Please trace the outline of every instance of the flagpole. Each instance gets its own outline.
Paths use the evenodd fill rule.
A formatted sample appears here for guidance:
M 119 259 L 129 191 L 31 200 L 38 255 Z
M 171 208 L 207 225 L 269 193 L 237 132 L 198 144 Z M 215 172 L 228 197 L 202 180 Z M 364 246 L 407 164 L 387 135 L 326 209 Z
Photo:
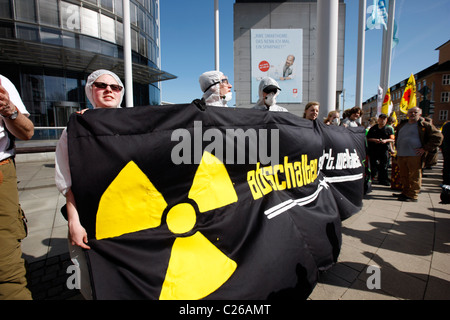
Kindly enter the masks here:
M 131 38 L 130 15 L 130 0 L 123 0 L 123 18 L 124 48 L 124 63 L 125 85 L 125 99 L 127 108 L 133 107 L 133 91 L 132 68 Z
M 219 58 L 219 0 L 214 0 L 214 6 L 215 26 L 215 67 L 216 71 L 219 71 L 220 67 Z
M 366 0 L 360 0 L 359 7 L 359 16 L 358 39 L 357 65 L 356 95 L 355 105 L 361 107 L 362 107 L 363 93 L 364 66 L 365 44 L 365 29 L 366 27 L 365 18 Z
M 393 33 L 394 29 L 395 9 L 395 0 L 389 0 L 388 22 L 388 26 L 387 31 L 385 29 L 383 32 L 383 54 L 384 58 L 383 60 L 381 72 L 382 78 L 380 79 L 383 92 L 387 92 L 389 85 L 390 79 L 391 59 L 392 53 Z
M 321 106 L 319 113 L 320 118 L 327 116 L 328 112 L 336 110 L 336 92 L 337 70 L 338 25 L 339 15 L 339 4 L 338 0 L 317 0 L 317 40 L 316 81 L 317 99 Z

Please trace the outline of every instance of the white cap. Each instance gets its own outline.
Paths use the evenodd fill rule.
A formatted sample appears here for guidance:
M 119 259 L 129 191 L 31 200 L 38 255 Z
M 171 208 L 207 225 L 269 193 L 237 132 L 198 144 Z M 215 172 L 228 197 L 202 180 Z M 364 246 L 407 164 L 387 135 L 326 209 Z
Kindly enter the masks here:
M 85 92 L 87 97 L 91 103 L 94 107 L 94 108 L 98 108 L 97 107 L 94 102 L 92 91 L 92 86 L 95 81 L 102 75 L 107 74 L 113 77 L 117 82 L 120 86 L 124 87 L 123 83 L 122 82 L 118 76 L 114 73 L 108 70 L 102 69 L 100 69 L 93 72 L 88 76 L 85 88 Z M 123 100 L 124 94 L 125 89 L 123 89 L 122 88 L 120 101 L 117 107 L 121 107 L 120 106 Z

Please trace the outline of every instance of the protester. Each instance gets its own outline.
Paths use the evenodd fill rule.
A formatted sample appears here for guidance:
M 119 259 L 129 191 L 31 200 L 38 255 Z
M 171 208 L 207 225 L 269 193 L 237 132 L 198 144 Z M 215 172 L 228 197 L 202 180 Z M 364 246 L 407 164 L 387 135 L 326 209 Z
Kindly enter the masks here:
M 357 127 L 360 125 L 357 121 L 361 116 L 362 118 L 363 113 L 362 109 L 359 107 L 355 106 L 348 111 L 348 117 L 344 118 L 342 122 L 341 123 L 342 126 L 349 127 Z
M 66 198 L 67 217 L 69 230 L 69 247 L 72 261 L 81 268 L 81 292 L 86 299 L 90 299 L 91 295 L 88 275 L 86 271 L 87 269 L 83 252 L 80 248 L 88 250 L 89 249 L 87 233 L 80 222 L 75 199 L 71 189 L 72 182 L 69 164 L 68 147 L 68 138 L 67 131 L 65 128 L 58 142 L 55 154 L 55 180 L 57 188 Z M 124 94 L 123 84 L 118 76 L 112 72 L 103 69 L 92 72 L 87 79 L 85 89 L 86 95 L 94 109 L 105 108 L 116 108 L 120 107 Z
M 281 106 L 277 105 L 276 97 L 278 96 L 280 90 L 281 90 L 277 82 L 273 79 L 269 77 L 265 77 L 260 81 L 259 88 L 259 98 L 256 104 L 253 108 L 255 109 L 259 109 L 273 111 L 277 111 L 288 112 L 288 110 Z
M 435 149 L 429 152 L 427 152 L 423 169 L 432 169 L 432 167 L 436 165 L 438 161 L 438 152 L 439 150 L 437 146 Z M 431 124 L 433 124 L 432 119 L 428 117 L 424 117 L 424 120 L 430 123 Z
M 450 204 L 450 122 L 446 122 L 442 127 L 443 141 L 441 147 L 443 158 L 443 172 L 442 181 L 443 181 L 441 194 L 440 197 L 442 201 L 441 203 L 446 204 Z
M 340 122 L 340 115 L 339 111 L 335 110 L 329 112 L 327 118 L 324 120 L 324 124 L 329 125 L 334 125 L 339 126 Z
M 372 117 L 369 119 L 369 123 L 366 128 L 367 130 L 368 133 L 368 130 L 374 126 L 376 126 L 378 123 L 378 118 L 376 117 Z
M 227 77 L 223 73 L 219 71 L 209 71 L 202 74 L 199 78 L 200 87 L 203 93 L 204 93 L 202 99 L 207 106 L 228 107 L 227 103 L 232 99 L 232 94 L 231 90 L 232 86 L 229 82 Z
M 311 102 L 309 102 L 305 107 L 303 118 L 310 120 L 316 120 L 318 116 L 319 112 L 319 108 L 320 106 L 319 102 L 313 101 Z
M 378 174 L 378 183 L 382 185 L 389 186 L 390 184 L 388 176 L 389 152 L 389 145 L 391 142 L 395 142 L 395 138 L 393 129 L 387 126 L 387 115 L 383 114 L 380 114 L 377 120 L 378 124 L 371 127 L 367 133 L 368 149 L 372 182 Z
M 426 153 L 432 151 L 442 143 L 442 133 L 430 123 L 425 121 L 421 116 L 422 110 L 416 106 L 407 111 L 408 120 L 403 120 L 397 127 L 395 140 L 397 149 L 398 161 L 402 186 L 402 193 L 396 194 L 395 192 L 393 195 L 398 197 L 399 201 L 417 202 L 421 186 L 422 176 L 422 170 L 425 159 Z
M 7 78 L 0 75 L 0 195 L 0 300 L 32 300 L 31 292 L 27 288 L 26 271 L 21 249 L 21 240 L 27 236 L 26 222 L 24 213 L 19 204 L 16 169 L 14 161 L 15 155 L 14 139 L 30 140 L 34 133 L 34 124 L 28 119 L 29 113 L 23 103 L 17 90 L 12 82 Z
M 441 147 L 443 157 L 444 161 L 443 168 L 443 184 L 448 185 L 450 185 L 450 122 L 447 122 L 442 128 L 443 141 Z

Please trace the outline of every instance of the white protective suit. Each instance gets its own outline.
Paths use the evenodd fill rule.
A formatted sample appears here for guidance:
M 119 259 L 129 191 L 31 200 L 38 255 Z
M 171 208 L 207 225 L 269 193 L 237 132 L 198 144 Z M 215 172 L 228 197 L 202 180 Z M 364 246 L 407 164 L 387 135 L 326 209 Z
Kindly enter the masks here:
M 228 107 L 227 102 L 232 98 L 231 92 L 226 96 L 220 96 L 220 88 L 221 78 L 223 75 L 223 73 L 219 71 L 209 71 L 202 74 L 199 78 L 200 87 L 203 93 L 203 98 L 207 106 Z
M 67 128 L 65 128 L 58 142 L 55 154 L 55 181 L 57 189 L 65 196 L 72 185 L 71 175 L 69 166 L 68 143 Z M 73 264 L 77 267 L 79 279 L 80 291 L 83 296 L 86 300 L 91 300 L 93 299 L 88 268 L 85 256 L 84 249 L 72 244 L 68 240 L 69 253 Z M 85 91 L 87 97 L 94 108 L 94 109 L 98 109 L 93 98 L 93 91 L 92 84 L 102 75 L 107 74 L 113 77 L 120 86 L 124 87 L 122 82 L 116 74 L 108 70 L 101 69 L 93 72 L 89 75 L 86 82 Z M 124 95 L 125 89 L 122 89 L 120 101 L 117 108 L 120 108 Z
M 264 77 L 261 81 L 259 85 L 259 98 L 256 104 L 253 108 L 256 109 L 260 109 L 264 110 L 275 111 L 287 112 L 289 111 L 285 108 L 276 104 L 276 98 L 278 95 L 280 90 L 278 83 L 273 79 L 269 77 Z M 273 95 L 273 93 L 268 95 L 265 100 L 263 93 L 264 89 L 268 88 L 270 86 L 277 88 L 277 92 Z M 269 105 L 268 107 L 265 102 Z M 271 94 L 273 97 L 270 97 Z

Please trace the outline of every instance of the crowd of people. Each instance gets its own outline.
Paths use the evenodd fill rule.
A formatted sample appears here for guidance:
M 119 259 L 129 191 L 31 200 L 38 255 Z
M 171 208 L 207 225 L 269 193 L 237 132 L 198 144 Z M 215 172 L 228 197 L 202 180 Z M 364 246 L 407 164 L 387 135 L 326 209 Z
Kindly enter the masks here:
M 437 151 L 440 147 L 444 156 L 443 185 L 450 185 L 450 123 L 446 124 L 441 133 L 431 122 L 422 117 L 421 108 L 415 107 L 408 110 L 407 119 L 402 121 L 394 128 L 391 119 L 385 114 L 380 114 L 375 121 L 367 127 L 366 136 L 371 179 L 383 185 L 393 185 L 394 175 L 394 164 L 400 178 L 398 184 L 401 192 L 393 195 L 401 201 L 416 202 L 420 191 L 423 166 L 435 164 Z M 34 125 L 28 118 L 29 114 L 16 89 L 10 80 L 0 75 L 0 199 L 0 262 L 0 299 L 31 299 L 31 292 L 26 288 L 25 268 L 21 253 L 20 242 L 26 235 L 25 215 L 20 207 L 18 193 L 14 159 L 15 154 L 14 139 L 29 140 L 34 134 Z M 66 198 L 66 208 L 69 232 L 68 236 L 70 253 L 73 260 L 84 269 L 85 264 L 83 250 L 89 250 L 88 237 L 78 217 L 77 206 L 71 188 L 71 177 L 69 165 L 67 131 L 64 130 L 58 143 L 55 155 L 55 179 L 57 188 Z M 107 70 L 96 70 L 86 80 L 85 93 L 94 109 L 105 108 L 120 108 L 124 95 L 124 86 L 117 75 Z M 226 107 L 232 96 L 231 90 L 232 86 L 227 77 L 221 71 L 207 71 L 199 77 L 200 88 L 203 93 L 201 101 L 206 106 Z M 259 99 L 253 108 L 263 110 L 278 112 L 289 112 L 286 108 L 277 104 L 277 97 L 281 90 L 277 82 L 269 76 L 260 80 L 259 91 Z M 354 127 L 361 126 L 360 122 L 363 112 L 359 106 L 343 112 L 342 119 L 339 111 L 331 111 L 322 123 L 332 126 Z M 318 121 L 320 102 L 312 101 L 305 106 L 303 118 L 312 121 Z M 88 275 L 82 273 L 82 293 L 88 300 L 91 296 Z M 390 162 L 392 166 L 391 178 L 387 175 Z
M 395 119 L 385 114 L 379 114 L 378 117 L 371 118 L 369 124 L 366 128 L 366 136 L 368 161 L 366 165 L 368 169 L 366 173 L 369 183 L 376 181 L 379 185 L 390 186 L 394 190 L 400 190 L 401 192 L 392 194 L 400 201 L 417 202 L 422 182 L 423 168 L 430 168 L 437 163 L 438 152 L 440 148 L 444 157 L 443 186 L 449 186 L 446 190 L 450 190 L 450 159 L 449 151 L 450 139 L 450 122 L 443 126 L 442 132 L 432 124 L 431 119 L 422 116 L 422 110 L 418 107 L 413 107 L 407 111 L 407 119 L 402 120 L 398 125 L 394 127 Z M 328 125 L 340 125 L 346 127 L 355 127 L 362 126 L 360 119 L 363 114 L 363 110 L 356 106 L 348 110 L 344 111 L 342 120 L 338 111 L 331 111 L 323 122 Z M 305 107 L 303 118 L 310 120 L 316 120 L 319 112 L 319 102 L 309 102 Z M 391 177 L 389 177 L 389 166 L 391 166 Z

